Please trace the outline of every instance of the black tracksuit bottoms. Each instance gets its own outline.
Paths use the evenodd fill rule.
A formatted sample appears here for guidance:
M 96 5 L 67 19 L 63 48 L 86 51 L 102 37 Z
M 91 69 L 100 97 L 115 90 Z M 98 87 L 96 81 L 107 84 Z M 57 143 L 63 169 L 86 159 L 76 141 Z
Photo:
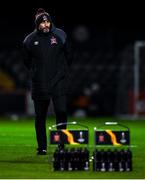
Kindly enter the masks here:
M 50 99 L 48 100 L 34 100 L 35 116 L 35 124 L 36 136 L 38 145 L 38 149 L 47 149 L 47 142 L 46 127 L 46 123 L 47 113 L 50 101 Z M 56 117 L 56 124 L 62 123 L 66 123 L 67 121 L 67 110 L 66 105 L 67 107 L 66 96 L 64 95 L 62 96 L 52 97 L 53 105 L 54 105 L 54 109 Z M 62 126 L 58 126 L 57 129 L 66 129 L 66 125 L 60 125 Z

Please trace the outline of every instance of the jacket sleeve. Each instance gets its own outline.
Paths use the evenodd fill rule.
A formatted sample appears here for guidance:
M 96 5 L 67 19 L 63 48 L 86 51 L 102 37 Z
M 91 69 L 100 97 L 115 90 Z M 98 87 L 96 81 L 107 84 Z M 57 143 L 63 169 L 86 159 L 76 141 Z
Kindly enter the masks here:
M 32 59 L 30 51 L 28 45 L 24 39 L 22 51 L 23 58 L 23 62 L 24 64 L 28 71 L 29 70 L 30 70 L 32 66 Z

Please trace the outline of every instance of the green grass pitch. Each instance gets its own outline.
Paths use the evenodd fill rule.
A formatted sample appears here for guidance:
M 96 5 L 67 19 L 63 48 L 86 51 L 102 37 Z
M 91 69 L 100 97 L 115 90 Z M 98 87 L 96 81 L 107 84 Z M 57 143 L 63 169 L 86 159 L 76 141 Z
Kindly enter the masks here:
M 41 179 L 54 179 L 52 178 L 59 179 L 88 179 L 93 179 L 91 178 L 98 179 L 141 179 L 145 178 L 145 121 L 141 120 L 118 120 L 118 122 L 122 123 L 130 128 L 131 136 L 131 141 L 133 156 L 133 172 L 96 172 L 92 171 L 92 168 L 88 171 L 58 172 L 52 171 L 52 164 L 48 161 L 49 157 L 48 155 L 44 156 L 36 156 L 36 148 L 37 146 L 35 137 L 34 122 L 32 119 L 21 119 L 17 121 L 13 121 L 9 119 L 0 118 L 0 179 L 18 179 L 16 178 L 23 179 L 36 179 L 34 178 Z M 90 142 L 89 147 L 92 152 L 93 144 L 94 135 L 93 128 L 106 121 L 112 121 L 116 120 L 112 118 L 93 118 L 95 119 L 88 118 L 84 119 L 70 118 L 69 121 L 76 121 L 89 127 L 90 137 Z M 55 124 L 55 120 L 52 118 L 47 120 L 47 127 Z M 53 148 L 48 145 L 48 150 L 52 150 Z M 48 127 L 47 130 L 48 133 Z

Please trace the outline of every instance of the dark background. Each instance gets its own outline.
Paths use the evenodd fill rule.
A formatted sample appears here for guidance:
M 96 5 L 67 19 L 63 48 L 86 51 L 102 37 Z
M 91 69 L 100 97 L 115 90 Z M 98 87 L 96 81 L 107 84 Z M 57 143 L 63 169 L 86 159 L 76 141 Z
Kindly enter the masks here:
M 108 31 L 112 33 L 112 37 L 115 44 L 114 46 L 120 48 L 127 43 L 131 42 L 136 39 L 144 39 L 145 37 L 144 6 L 144 5 L 137 1 L 133 2 L 117 1 L 118 2 L 108 1 L 95 1 L 80 1 L 82 0 L 74 1 L 53 1 L 47 1 L 44 4 L 36 3 L 38 1 L 31 1 L 31 6 L 29 1 L 20 1 L 16 3 L 15 1 L 11 2 L 6 2 L 9 4 L 1 6 L 0 14 L 1 30 L 0 37 L 1 41 L 0 44 L 1 48 L 5 46 L 5 47 L 19 45 L 27 33 L 31 32 L 35 26 L 34 23 L 34 18 L 37 8 L 42 7 L 46 9 L 46 11 L 50 13 L 55 24 L 59 27 L 64 29 L 68 33 L 72 28 L 78 24 L 83 24 L 88 26 L 99 31 L 106 32 Z
M 14 78 L 16 82 L 16 90 L 21 89 L 28 90 L 27 79 L 26 73 L 24 81 L 17 79 L 22 71 L 18 72 L 17 76 L 12 70 L 14 64 L 19 64 L 19 61 L 22 61 L 22 57 L 19 53 L 21 49 L 23 40 L 28 34 L 34 30 L 35 26 L 34 20 L 35 18 L 35 14 L 38 8 L 43 8 L 50 14 L 55 25 L 65 31 L 72 40 L 73 38 L 73 30 L 80 25 L 85 27 L 89 30 L 90 36 L 89 41 L 81 44 L 72 41 L 76 57 L 74 60 L 72 71 L 72 83 L 73 91 L 70 100 L 69 111 L 71 115 L 77 108 L 82 108 L 88 111 L 88 109 L 95 108 L 89 115 L 114 115 L 116 112 L 116 103 L 118 96 L 118 89 L 121 85 L 120 80 L 120 74 L 118 73 L 123 62 L 120 58 L 120 55 L 128 46 L 133 45 L 136 40 L 145 40 L 145 16 L 143 3 L 136 1 L 132 2 L 120 1 L 115 2 L 113 1 L 74 1 L 70 0 L 66 1 L 53 1 L 45 1 L 45 3 L 38 3 L 35 1 L 31 1 L 5 2 L 6 4 L 1 5 L 0 12 L 0 48 L 1 58 L 0 60 L 1 64 L 0 68 L 4 70 Z M 100 89 L 96 94 L 92 96 L 93 101 L 86 107 L 82 107 L 78 105 L 74 105 L 74 100 L 78 102 L 77 98 L 83 95 L 85 88 L 90 88 L 96 82 Z M 9 67 L 4 64 L 9 61 Z M 75 83 L 80 76 L 80 82 Z M 128 63 L 129 61 L 128 56 L 126 56 Z M 4 106 L 7 107 L 7 100 Z M 84 72 L 84 74 L 81 78 L 82 73 L 79 72 Z

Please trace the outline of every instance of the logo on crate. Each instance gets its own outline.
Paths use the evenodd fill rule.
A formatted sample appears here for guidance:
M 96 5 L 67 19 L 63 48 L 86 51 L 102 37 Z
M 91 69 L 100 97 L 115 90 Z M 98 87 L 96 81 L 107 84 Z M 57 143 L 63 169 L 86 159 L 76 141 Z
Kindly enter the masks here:
M 66 134 L 68 143 L 71 144 L 80 144 L 74 141 L 74 139 L 73 134 L 67 130 L 66 131 L 65 129 L 61 131 L 65 134 Z
M 124 144 L 125 142 L 126 144 L 127 139 L 126 141 L 125 133 L 123 131 L 121 134 L 121 138 L 120 142 Z
M 111 139 L 112 144 L 115 145 L 120 146 L 121 144 L 117 142 L 117 138 L 115 133 L 114 133 L 110 130 L 106 130 L 107 134 L 109 134 Z
M 83 132 L 81 130 L 79 134 L 80 136 L 78 140 L 78 142 L 82 143 L 86 140 L 83 138 Z
M 99 136 L 98 142 L 99 141 L 100 143 L 104 142 L 105 138 L 104 140 L 104 135 L 101 133 Z
M 50 144 L 58 144 L 62 142 L 64 144 L 88 144 L 88 131 L 86 130 L 68 130 L 64 129 L 62 130 L 51 130 L 50 133 Z
M 59 142 L 60 140 L 60 135 L 59 134 L 55 134 L 54 136 L 54 140 L 55 142 Z
M 125 145 L 129 145 L 130 143 L 130 135 L 129 131 L 116 131 L 108 130 L 105 130 L 101 131 L 95 131 L 95 138 L 96 144 L 101 145 L 112 145 L 116 146 Z

